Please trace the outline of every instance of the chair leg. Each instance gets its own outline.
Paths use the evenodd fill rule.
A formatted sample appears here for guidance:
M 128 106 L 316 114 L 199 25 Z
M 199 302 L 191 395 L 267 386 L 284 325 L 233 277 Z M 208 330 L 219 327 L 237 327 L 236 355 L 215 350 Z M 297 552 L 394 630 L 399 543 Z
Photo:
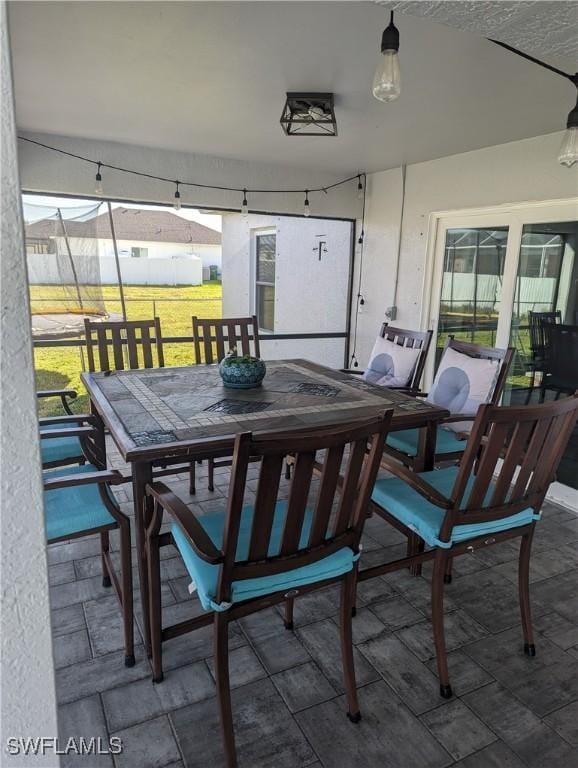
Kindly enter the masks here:
M 343 672 L 348 708 L 347 716 L 354 723 L 358 723 L 361 718 L 358 701 L 354 664 L 352 630 L 352 611 L 355 600 L 356 578 L 356 569 L 346 575 L 342 583 L 341 598 L 340 634 Z
M 444 576 L 444 584 L 452 584 L 452 569 L 453 559 L 452 557 L 448 557 L 446 564 Z
M 433 570 L 432 581 L 432 606 L 431 604 L 433 630 L 439 680 L 440 684 L 440 693 L 443 698 L 449 698 L 453 695 L 449 680 L 449 676 L 446 653 L 444 623 L 443 602 L 444 578 L 448 556 L 444 550 L 439 548 L 436 553 Z
M 123 626 L 125 646 L 125 666 L 130 667 L 134 666 L 135 662 L 134 649 L 134 626 L 133 603 L 133 586 L 131 552 L 131 545 L 130 524 L 127 519 L 126 526 L 120 526 L 120 547 L 121 569 L 122 599 Z
M 102 576 L 102 586 L 106 588 L 111 587 L 111 580 L 107 565 L 105 556 L 109 551 L 110 547 L 109 540 L 109 531 L 101 531 L 100 535 L 101 541 L 101 554 Z
M 408 539 L 407 544 L 407 556 L 410 557 L 414 555 L 421 554 L 424 550 L 425 544 L 422 538 L 413 533 Z M 420 563 L 409 566 L 410 573 L 414 576 L 422 576 L 422 564 Z
M 522 536 L 520 548 L 519 563 L 519 593 L 521 616 L 524 639 L 524 653 L 529 656 L 533 657 L 536 653 L 533 636 L 533 632 L 529 591 L 529 573 L 531 546 L 533 535 L 533 529 L 531 532 Z
M 196 470 L 195 463 L 196 462 L 192 461 L 189 466 L 189 494 L 193 496 L 196 492 Z
M 212 492 L 214 489 L 214 459 L 210 458 L 208 461 L 208 490 Z
M 285 462 L 285 479 L 290 481 L 291 477 L 291 466 L 287 460 Z
M 228 619 L 224 612 L 215 612 L 214 625 L 214 655 L 217 696 L 220 714 L 223 739 L 227 768 L 236 768 L 237 762 L 231 703 L 229 672 L 228 641 Z
M 149 612 L 151 647 L 151 657 L 153 672 L 153 682 L 159 683 L 163 680 L 162 657 L 162 617 L 160 571 L 159 541 L 158 536 L 148 536 L 147 541 L 147 558 L 149 589 Z
M 284 608 L 284 625 L 287 630 L 293 630 L 294 626 L 293 618 L 294 608 L 294 598 L 289 597 L 285 599 Z

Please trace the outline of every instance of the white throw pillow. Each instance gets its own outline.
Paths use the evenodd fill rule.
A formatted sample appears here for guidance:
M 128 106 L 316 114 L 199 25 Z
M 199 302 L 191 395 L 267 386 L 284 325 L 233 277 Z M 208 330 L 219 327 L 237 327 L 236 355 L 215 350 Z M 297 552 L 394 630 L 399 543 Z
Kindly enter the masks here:
M 448 347 L 444 353 L 437 371 L 432 387 L 426 400 L 431 403 L 448 409 L 452 415 L 475 415 L 480 405 L 489 402 L 494 390 L 500 367 L 500 361 L 471 357 Z M 457 422 L 448 424 L 443 427 L 456 432 L 471 431 L 472 422 Z
M 409 385 L 420 353 L 419 349 L 406 348 L 379 336 L 374 345 L 368 366 L 363 376 L 367 382 L 386 387 L 401 387 Z

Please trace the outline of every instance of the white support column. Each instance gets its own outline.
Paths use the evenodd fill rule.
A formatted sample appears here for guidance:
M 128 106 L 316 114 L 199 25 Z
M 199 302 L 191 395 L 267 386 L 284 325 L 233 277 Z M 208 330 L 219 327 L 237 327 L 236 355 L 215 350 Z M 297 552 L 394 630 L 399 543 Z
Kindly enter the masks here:
M 1 727 L 0 766 L 27 768 L 38 766 L 57 768 L 61 762 L 52 750 L 43 755 L 10 755 L 8 748 L 8 738 L 53 737 L 57 736 L 57 723 L 44 524 L 30 320 L 15 130 L 13 94 L 5 1 L 0 0 L 1 193 L 0 224 L 0 315 L 1 334 L 0 351 L 0 473 L 0 502 L 1 698 Z

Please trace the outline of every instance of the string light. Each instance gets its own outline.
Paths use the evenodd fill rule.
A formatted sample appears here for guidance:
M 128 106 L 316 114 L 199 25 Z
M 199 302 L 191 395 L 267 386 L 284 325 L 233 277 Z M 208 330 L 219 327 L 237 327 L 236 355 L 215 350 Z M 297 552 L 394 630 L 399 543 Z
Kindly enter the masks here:
M 102 163 L 98 162 L 97 167 L 97 172 L 95 178 L 95 184 L 94 191 L 96 195 L 101 196 L 103 195 L 103 188 L 101 170 Z
M 362 175 L 358 176 L 357 195 L 358 200 L 362 200 L 363 198 L 364 189 L 363 184 L 361 180 L 361 176 Z
M 361 232 L 358 241 L 360 247 L 359 252 L 359 259 L 357 301 L 354 322 L 352 352 L 350 358 L 350 367 L 355 368 L 359 368 L 359 363 L 356 356 L 356 351 L 359 315 L 362 311 L 366 301 L 365 296 L 361 293 L 363 274 L 364 242 L 365 214 L 366 212 L 366 201 L 367 181 L 366 174 L 360 174 L 358 178 L 358 188 L 362 186 L 362 198 L 363 202 L 361 222 Z
M 179 185 L 180 183 L 181 182 L 177 181 L 175 182 L 176 186 L 176 190 L 174 196 L 175 200 L 174 205 L 175 210 L 179 211 L 181 208 L 181 197 L 179 189 Z
M 309 199 L 309 190 L 305 190 L 305 197 L 303 205 L 303 215 L 308 218 L 311 214 Z
M 247 195 L 247 191 L 245 188 L 243 191 L 243 198 L 241 208 L 241 213 L 244 218 L 246 218 L 247 217 L 249 212 L 248 208 Z

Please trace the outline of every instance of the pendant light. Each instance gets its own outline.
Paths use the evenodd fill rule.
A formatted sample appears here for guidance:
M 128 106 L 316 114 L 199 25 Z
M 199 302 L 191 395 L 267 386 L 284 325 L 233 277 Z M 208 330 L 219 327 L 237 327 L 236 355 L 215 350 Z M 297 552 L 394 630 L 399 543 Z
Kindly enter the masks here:
M 401 87 L 400 83 L 399 48 L 399 32 L 393 21 L 395 12 L 391 11 L 390 23 L 383 33 L 382 38 L 380 59 L 375 72 L 372 89 L 373 95 L 378 101 L 391 102 L 399 97 Z
M 561 146 L 558 159 L 560 163 L 569 167 L 578 162 L 578 98 L 577 103 L 568 116 L 566 129 Z
M 97 172 L 95 176 L 95 182 L 94 191 L 97 196 L 103 196 L 103 189 L 101 169 L 101 164 L 102 163 L 98 162 L 97 167 Z

